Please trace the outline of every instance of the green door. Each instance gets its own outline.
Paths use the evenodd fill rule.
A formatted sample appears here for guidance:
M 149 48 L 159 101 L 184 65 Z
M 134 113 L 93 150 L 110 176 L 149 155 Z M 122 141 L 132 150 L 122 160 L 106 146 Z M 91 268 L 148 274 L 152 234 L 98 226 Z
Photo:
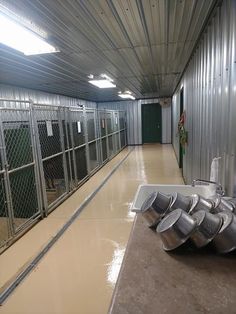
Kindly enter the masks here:
M 156 103 L 154 104 L 143 104 L 142 107 L 142 139 L 143 143 L 161 143 L 162 141 L 162 121 L 161 108 L 160 104 Z

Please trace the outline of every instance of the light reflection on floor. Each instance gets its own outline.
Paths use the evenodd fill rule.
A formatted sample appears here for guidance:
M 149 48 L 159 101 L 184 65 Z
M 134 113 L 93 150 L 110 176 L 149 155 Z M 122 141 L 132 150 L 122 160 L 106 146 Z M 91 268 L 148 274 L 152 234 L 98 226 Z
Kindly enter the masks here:
M 130 209 L 139 184 L 152 183 L 158 184 L 175 182 L 182 183 L 181 175 L 171 145 L 147 145 L 136 148 L 103 187 L 95 197 L 86 207 L 81 214 L 52 249 L 47 254 L 37 267 L 15 291 L 1 308 L 1 313 L 36 314 L 48 313 L 53 314 L 102 314 L 107 313 L 116 281 L 118 277 L 135 214 Z M 24 237 L 9 251 L 9 261 L 6 257 L 3 265 L 11 265 L 14 261 L 13 256 L 23 255 L 23 249 L 34 247 L 38 238 L 47 232 L 49 238 L 55 233 L 50 231 L 67 220 L 85 197 L 94 190 L 106 175 L 106 169 L 112 171 L 116 159 L 120 158 L 119 155 L 104 167 L 57 209 Z M 19 251 L 13 252 L 15 247 L 20 247 Z M 128 151 L 123 151 L 120 156 L 125 155 Z M 84 194 L 81 199 L 82 190 Z
M 122 262 L 125 253 L 125 249 L 124 245 L 123 247 L 116 243 L 116 247 L 117 246 L 114 251 L 111 262 L 108 264 L 107 273 L 107 279 L 110 284 L 111 284 L 112 288 L 114 288 L 117 280 Z

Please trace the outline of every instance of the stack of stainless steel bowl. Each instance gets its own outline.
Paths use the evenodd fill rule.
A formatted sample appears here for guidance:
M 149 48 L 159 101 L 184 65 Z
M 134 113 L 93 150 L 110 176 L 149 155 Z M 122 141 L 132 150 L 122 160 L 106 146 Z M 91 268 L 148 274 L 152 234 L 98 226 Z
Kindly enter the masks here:
M 159 192 L 155 192 L 151 194 L 150 194 L 144 202 L 141 208 L 141 212 L 143 217 L 145 218 L 146 222 L 149 227 L 156 227 L 157 225 L 170 207 L 171 201 L 172 203 L 172 197 L 168 195 Z
M 208 199 L 196 194 L 190 196 L 186 196 L 179 193 L 175 193 L 170 195 L 158 192 L 153 192 L 145 201 L 141 209 L 141 213 L 149 227 L 155 228 L 156 232 L 160 235 L 163 245 L 164 250 L 169 251 L 177 248 L 190 239 L 197 248 L 201 248 L 212 242 L 217 252 L 222 253 L 227 253 L 236 249 L 236 217 L 234 213 L 236 212 L 236 200 L 219 196 Z

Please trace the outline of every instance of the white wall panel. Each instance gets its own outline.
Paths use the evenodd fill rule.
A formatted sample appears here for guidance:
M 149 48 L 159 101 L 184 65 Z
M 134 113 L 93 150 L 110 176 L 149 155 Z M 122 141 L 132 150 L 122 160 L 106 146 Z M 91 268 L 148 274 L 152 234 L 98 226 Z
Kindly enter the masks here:
M 162 142 L 163 144 L 167 144 L 171 143 L 171 105 L 167 106 L 162 106 Z

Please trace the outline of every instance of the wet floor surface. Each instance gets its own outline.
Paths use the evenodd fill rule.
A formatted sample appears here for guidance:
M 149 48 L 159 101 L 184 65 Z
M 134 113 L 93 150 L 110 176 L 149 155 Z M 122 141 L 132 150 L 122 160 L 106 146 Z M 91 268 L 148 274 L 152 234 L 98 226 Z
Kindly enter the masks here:
M 68 314 L 73 313 L 80 314 L 107 313 L 134 219 L 134 215 L 129 209 L 139 184 L 148 183 L 183 183 L 171 145 L 146 145 L 136 147 L 129 156 L 85 208 L 78 218 L 69 228 L 42 260 L 34 270 L 13 293 L 0 309 L 2 313 L 63 313 Z M 2 284 L 12 278 L 21 267 L 30 260 L 69 218 L 87 196 L 93 191 L 114 167 L 128 152 L 129 147 L 105 166 L 48 217 L 39 223 L 8 250 L 0 256 L 0 279 Z

